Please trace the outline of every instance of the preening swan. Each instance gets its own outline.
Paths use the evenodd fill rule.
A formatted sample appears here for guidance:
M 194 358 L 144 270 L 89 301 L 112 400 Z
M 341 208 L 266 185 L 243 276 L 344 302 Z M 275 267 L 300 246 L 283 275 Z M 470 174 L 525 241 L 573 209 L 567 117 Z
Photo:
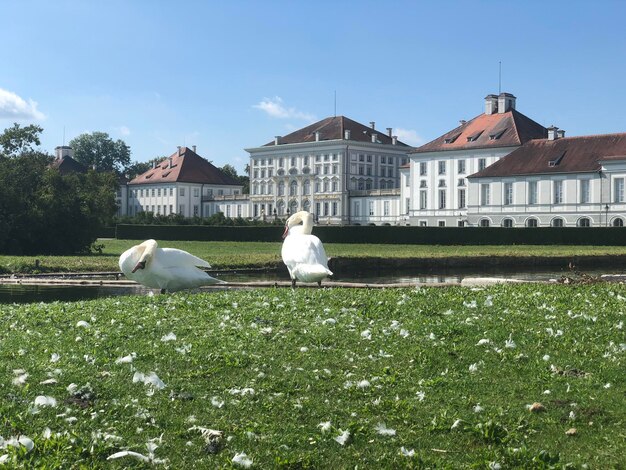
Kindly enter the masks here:
M 150 239 L 125 251 L 120 257 L 119 262 L 120 269 L 127 278 L 135 281 L 147 287 L 161 289 L 161 293 L 170 292 L 224 282 L 210 276 L 197 266 L 210 268 L 209 263 L 185 251 L 171 248 L 159 248 L 155 240 Z
M 316 282 L 321 286 L 321 280 L 333 274 L 328 268 L 328 259 L 322 243 L 319 238 L 311 234 L 313 223 L 313 215 L 306 211 L 299 211 L 287 219 L 283 236 L 284 240 L 281 252 L 283 262 L 287 266 L 292 282 L 292 287 L 296 286 L 296 280 L 304 282 Z

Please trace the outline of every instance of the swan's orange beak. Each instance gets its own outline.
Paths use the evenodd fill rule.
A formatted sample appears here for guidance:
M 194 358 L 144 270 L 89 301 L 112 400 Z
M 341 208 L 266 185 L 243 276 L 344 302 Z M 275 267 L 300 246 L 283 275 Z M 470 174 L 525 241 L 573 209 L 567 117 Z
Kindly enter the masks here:
M 285 228 L 283 233 L 282 236 L 283 240 L 288 235 L 289 229 L 288 225 L 285 225 Z
M 144 269 L 146 264 L 146 262 L 144 261 L 139 261 L 136 266 L 133 268 L 132 273 L 134 273 L 138 270 L 140 269 Z

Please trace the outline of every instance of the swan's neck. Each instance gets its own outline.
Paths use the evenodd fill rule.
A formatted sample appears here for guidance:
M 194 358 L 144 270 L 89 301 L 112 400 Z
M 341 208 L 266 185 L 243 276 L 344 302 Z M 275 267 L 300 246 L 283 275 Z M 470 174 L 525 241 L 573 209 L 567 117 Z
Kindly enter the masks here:
M 302 233 L 305 234 L 311 234 L 313 226 L 312 219 L 308 217 L 303 220 L 302 229 Z
M 139 245 L 144 248 L 143 252 L 139 260 L 140 263 L 145 263 L 152 259 L 157 248 L 157 243 L 153 240 L 148 240 Z

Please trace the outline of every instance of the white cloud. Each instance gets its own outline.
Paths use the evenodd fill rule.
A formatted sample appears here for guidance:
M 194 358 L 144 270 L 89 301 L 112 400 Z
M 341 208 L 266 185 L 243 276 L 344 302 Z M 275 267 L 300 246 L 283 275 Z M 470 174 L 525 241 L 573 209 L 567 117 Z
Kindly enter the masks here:
M 119 133 L 123 136 L 127 136 L 131 134 L 131 133 L 130 129 L 126 126 L 122 126 L 118 129 L 119 131 Z
M 418 135 L 416 131 L 408 129 L 396 128 L 393 133 L 399 138 L 397 139 L 409 145 L 416 146 L 422 145 L 424 142 L 423 138 L 419 135 Z
M 29 98 L 28 102 L 13 92 L 0 88 L 0 118 L 24 120 L 44 120 L 46 116 L 37 109 L 38 104 Z
M 286 119 L 293 118 L 308 121 L 314 121 L 315 117 L 314 115 L 299 111 L 294 108 L 288 108 L 284 106 L 282 98 L 277 96 L 273 98 L 266 98 L 252 107 L 262 110 L 270 116 L 275 118 Z

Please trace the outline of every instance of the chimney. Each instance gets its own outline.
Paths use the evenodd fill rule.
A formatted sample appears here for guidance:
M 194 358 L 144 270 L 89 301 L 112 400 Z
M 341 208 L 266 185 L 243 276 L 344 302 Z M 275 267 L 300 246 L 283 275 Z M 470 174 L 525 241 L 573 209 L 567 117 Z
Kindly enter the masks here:
M 377 135 L 376 133 L 372 133 L 371 136 L 371 141 L 372 143 L 376 143 L 377 141 Z
M 509 93 L 502 92 L 498 97 L 498 113 L 504 113 L 515 109 L 516 97 Z
M 57 159 L 62 159 L 67 156 L 69 157 L 73 157 L 73 150 L 71 147 L 67 146 L 57 146 L 55 149 L 55 155 Z
M 182 153 L 182 148 L 181 146 L 177 146 L 178 151 L 178 155 L 179 157 Z
M 387 130 L 387 134 L 391 139 L 392 135 L 392 129 L 393 128 L 389 127 L 385 129 Z
M 375 123 L 376 122 L 372 121 L 368 124 L 370 124 L 370 128 L 373 129 L 375 129 Z
M 196 150 L 196 145 L 193 145 L 192 148 L 193 152 L 196 153 L 197 153 Z
M 170 156 L 168 159 L 168 167 L 171 168 L 173 167 L 173 160 Z
M 351 130 L 347 129 L 344 132 L 344 139 L 346 140 L 350 140 L 351 134 Z
M 157 165 L 156 161 L 153 161 L 152 164 L 152 169 L 155 169 Z
M 462 119 L 463 120 L 459 120 L 460 127 L 461 126 L 463 125 L 466 124 L 467 121 Z
M 547 128 L 548 134 L 548 140 L 556 140 L 558 137 L 558 128 L 553 125 Z
M 558 129 L 557 132 L 557 138 L 564 138 L 565 136 L 565 130 L 561 129 Z
M 397 145 L 397 136 L 392 136 L 392 145 Z
M 315 131 L 315 140 L 316 142 L 320 140 L 320 131 Z
M 485 97 L 485 114 L 488 115 L 495 114 L 498 110 L 498 99 L 497 95 L 493 94 L 490 94 Z
M 280 136 L 275 136 L 274 141 L 274 145 L 279 145 L 279 142 Z

